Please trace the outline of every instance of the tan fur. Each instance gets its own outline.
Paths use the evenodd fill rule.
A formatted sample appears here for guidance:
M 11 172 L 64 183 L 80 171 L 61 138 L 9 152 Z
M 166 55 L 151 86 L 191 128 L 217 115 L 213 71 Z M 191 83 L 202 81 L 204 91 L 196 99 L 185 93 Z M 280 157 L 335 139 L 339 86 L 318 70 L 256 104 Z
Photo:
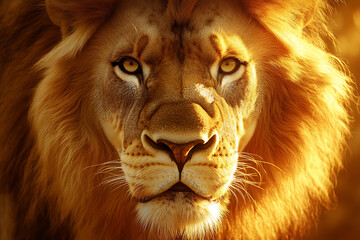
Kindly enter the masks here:
M 2 62 L 0 69 L 0 203 L 6 203 L 6 211 L 0 211 L 0 237 L 8 239 L 291 239 L 303 237 L 323 210 L 332 206 L 336 176 L 342 165 L 341 157 L 349 130 L 348 103 L 351 98 L 351 82 L 339 60 L 325 51 L 322 36 L 330 36 L 325 15 L 329 8 L 325 1 L 276 0 L 154 1 L 136 0 L 132 1 L 98 0 L 64 1 L 53 0 L 13 1 L 1 1 L 0 16 L 0 51 Z M 139 60 L 143 71 L 142 79 L 115 70 L 111 65 L 123 56 L 131 56 Z M 246 63 L 241 70 L 229 75 L 221 75 L 218 71 L 222 58 L 235 57 Z M 166 191 L 179 181 L 195 193 Z

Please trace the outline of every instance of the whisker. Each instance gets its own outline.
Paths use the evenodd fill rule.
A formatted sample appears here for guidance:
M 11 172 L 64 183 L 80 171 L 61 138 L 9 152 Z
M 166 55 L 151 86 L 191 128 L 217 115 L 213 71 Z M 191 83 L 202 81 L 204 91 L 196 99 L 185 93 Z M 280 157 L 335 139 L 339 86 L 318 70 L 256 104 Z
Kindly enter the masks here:
M 241 190 L 234 186 L 230 185 L 232 189 L 233 188 L 239 195 L 240 193 L 240 195 L 242 198 L 244 202 L 245 204 L 246 202 L 246 200 L 244 195 L 242 191 L 240 191 L 244 189 L 241 189 Z
M 82 169 L 82 170 L 86 170 L 91 168 L 96 167 L 102 166 L 110 164 L 121 164 L 120 159 L 118 160 L 109 161 L 97 164 L 90 165 Z
M 231 194 L 235 197 L 235 206 L 237 210 L 237 208 L 239 203 L 237 195 L 236 195 L 232 189 L 232 187 L 230 184 L 229 190 Z
M 264 160 L 262 157 L 256 154 L 245 152 L 239 152 L 238 155 L 238 159 L 242 161 L 247 161 L 255 163 L 257 165 L 265 164 L 270 166 L 274 167 L 283 173 L 285 172 L 278 166 L 273 163 L 265 161 Z
M 125 177 L 123 171 L 121 164 L 121 160 L 119 159 L 113 159 L 115 160 L 108 161 L 101 163 L 90 165 L 80 170 L 81 171 L 83 171 L 88 170 L 94 168 L 98 168 L 94 171 L 94 175 L 105 175 L 101 178 L 103 178 L 100 183 L 88 190 L 88 191 L 92 191 L 99 187 L 105 186 L 111 189 L 111 191 L 115 191 L 128 185 Z

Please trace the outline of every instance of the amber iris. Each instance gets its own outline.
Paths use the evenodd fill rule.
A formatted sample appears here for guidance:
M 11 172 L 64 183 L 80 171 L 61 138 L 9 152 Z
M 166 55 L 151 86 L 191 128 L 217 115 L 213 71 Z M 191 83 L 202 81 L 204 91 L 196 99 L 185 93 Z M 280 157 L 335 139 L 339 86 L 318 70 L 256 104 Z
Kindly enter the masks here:
M 139 68 L 139 64 L 135 59 L 129 58 L 127 59 L 125 59 L 122 61 L 121 62 L 122 69 L 126 71 L 124 72 L 131 73 L 135 73 L 137 72 Z
M 228 74 L 234 73 L 239 67 L 240 65 L 240 61 L 238 59 L 231 57 L 230 58 L 226 58 L 221 62 L 220 67 L 219 69 L 221 73 Z

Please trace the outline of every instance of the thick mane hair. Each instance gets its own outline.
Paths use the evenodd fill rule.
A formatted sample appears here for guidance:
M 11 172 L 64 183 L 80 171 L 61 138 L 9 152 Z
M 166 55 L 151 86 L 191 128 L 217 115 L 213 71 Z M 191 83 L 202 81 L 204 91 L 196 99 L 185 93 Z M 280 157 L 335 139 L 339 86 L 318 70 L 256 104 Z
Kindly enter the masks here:
M 0 209 L 14 209 L 0 217 L 0 228 L 2 222 L 8 222 L 7 229 L 0 238 L 5 239 L 13 233 L 17 239 L 70 239 L 74 237 L 92 239 L 91 232 L 86 235 L 75 235 L 78 228 L 96 229 L 98 233 L 97 239 L 111 239 L 116 234 L 121 234 L 123 239 L 149 239 L 157 237 L 130 219 L 136 219 L 134 211 L 135 204 L 129 201 L 129 196 L 117 194 L 108 189 L 95 187 L 103 182 L 101 173 L 107 172 L 106 167 L 96 167 L 102 163 L 117 158 L 112 147 L 108 144 L 87 98 L 90 87 L 83 78 L 92 79 L 90 73 L 84 72 L 82 76 L 71 71 L 71 66 L 76 64 L 76 58 L 103 23 L 111 17 L 112 10 L 123 1 L 103 0 L 60 1 L 56 0 L 16 0 L 0 2 L 0 141 Z M 268 61 L 266 67 L 266 78 L 270 79 L 261 115 L 254 135 L 244 150 L 261 165 L 263 191 L 248 185 L 248 191 L 254 200 L 246 203 L 246 208 L 235 204 L 234 195 L 229 206 L 229 214 L 216 234 L 219 239 L 277 239 L 280 235 L 287 240 L 304 236 L 324 209 L 333 207 L 336 177 L 343 164 L 342 158 L 349 133 L 349 104 L 352 95 L 351 80 L 343 63 L 333 55 L 326 51 L 325 40 L 332 37 L 327 16 L 331 10 L 330 4 L 324 0 L 304 1 L 300 0 L 236 0 L 250 17 L 278 39 L 278 43 L 287 51 Z M 196 6 L 197 0 L 168 0 L 166 10 L 178 24 L 185 24 L 192 16 L 192 11 Z M 79 172 L 73 169 L 86 169 Z M 205 236 L 209 239 L 215 236 Z

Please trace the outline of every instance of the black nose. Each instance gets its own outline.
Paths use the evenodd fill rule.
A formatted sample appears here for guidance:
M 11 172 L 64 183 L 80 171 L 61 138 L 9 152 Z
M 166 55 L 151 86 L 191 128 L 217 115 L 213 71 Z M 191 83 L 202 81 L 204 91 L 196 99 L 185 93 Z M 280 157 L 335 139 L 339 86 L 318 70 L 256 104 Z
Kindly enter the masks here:
M 156 142 L 152 140 L 149 136 L 146 135 L 145 138 L 148 143 L 154 148 L 164 151 L 168 152 L 168 153 L 173 161 L 177 164 L 179 171 L 180 175 L 185 164 L 191 157 L 194 153 L 209 148 L 214 142 L 215 144 L 215 135 L 206 142 L 203 141 L 205 140 L 197 140 L 186 143 L 181 144 L 175 143 L 162 139 L 157 140 Z

